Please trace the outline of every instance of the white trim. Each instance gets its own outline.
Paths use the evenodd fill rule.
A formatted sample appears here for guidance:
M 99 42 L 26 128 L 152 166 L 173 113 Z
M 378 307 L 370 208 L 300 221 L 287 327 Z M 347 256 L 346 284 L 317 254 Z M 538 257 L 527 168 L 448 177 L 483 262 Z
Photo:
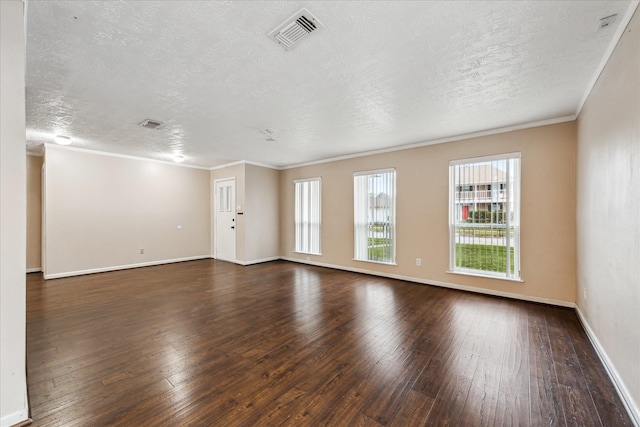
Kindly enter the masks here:
M 213 255 L 209 258 L 216 260 L 216 261 L 225 262 L 242 265 L 242 262 L 236 259 L 231 260 L 227 259 L 217 258 Z
M 27 29 L 28 21 L 27 16 L 28 18 L 28 0 L 20 0 L 23 4 L 23 12 L 24 30 L 24 34 L 25 48 L 26 46 L 26 42 L 28 39 L 28 33 Z M 25 66 L 26 64 L 26 56 L 25 54 L 24 61 Z
M 386 168 L 370 170 L 358 171 L 354 172 L 353 175 L 354 177 L 359 176 L 363 176 L 376 174 L 383 173 L 396 172 L 396 168 L 394 167 L 390 167 L 392 168 Z
M 587 100 L 605 68 L 610 58 L 614 51 L 627 28 L 634 14 L 636 9 L 640 3 L 640 0 L 632 0 L 630 3 L 616 30 L 616 31 L 595 72 L 586 88 L 585 92 L 577 108 L 575 116 L 579 116 Z
M 365 262 L 375 264 L 386 265 L 393 266 L 397 266 L 399 265 L 395 262 L 388 262 L 372 260 L 362 259 L 353 258 L 352 261 L 359 262 Z
M 225 164 L 211 167 L 207 169 L 211 171 L 221 169 L 238 165 L 245 165 L 247 164 L 255 166 L 261 167 L 278 170 L 281 170 L 282 168 L 270 165 L 263 163 L 256 162 L 244 160 L 240 160 Z
M 482 131 L 442 138 L 416 143 L 357 153 L 340 156 L 314 161 L 285 166 L 279 169 L 284 170 L 349 159 L 379 154 L 416 148 L 443 143 L 458 141 L 485 136 L 544 126 L 562 123 L 572 121 L 576 119 L 578 115 L 570 115 L 534 122 L 525 123 Z
M 239 165 L 245 164 L 245 161 L 237 161 L 233 162 L 225 164 L 219 166 L 211 167 L 208 169 L 211 171 L 225 168 L 234 166 Z
M 461 275 L 466 276 L 482 278 L 502 280 L 510 282 L 523 283 L 525 281 L 520 278 L 512 278 L 503 276 L 487 274 L 489 273 L 487 270 L 486 274 L 466 272 L 467 271 L 451 271 L 449 270 L 445 273 L 450 274 Z M 477 271 L 482 271 L 481 269 Z
M 171 161 L 167 161 L 135 156 L 101 151 L 69 146 L 63 146 L 51 143 L 44 143 L 45 148 L 48 149 L 52 148 L 57 149 L 80 152 L 91 154 L 113 157 L 122 158 L 131 160 L 144 161 L 179 167 L 206 170 L 210 170 L 207 167 L 191 165 L 182 163 L 178 163 Z
M 320 177 L 311 177 L 309 178 L 297 179 L 293 180 L 294 184 L 299 183 L 315 181 L 322 181 L 322 178 Z
M 283 166 L 276 166 L 252 161 L 242 160 L 232 162 L 212 167 L 194 166 L 186 164 L 177 164 L 173 162 L 112 153 L 75 147 L 65 147 L 48 143 L 43 144 L 46 146 L 51 146 L 64 149 L 80 151 L 110 156 L 149 161 L 177 166 L 208 170 L 211 171 L 225 168 L 237 165 L 246 164 L 277 170 L 285 170 L 343 160 L 405 150 L 443 143 L 452 142 L 485 136 L 532 128 L 556 124 L 572 121 L 576 119 L 582 106 L 581 106 L 577 114 L 538 121 L 533 122 L 529 122 L 475 132 L 434 139 L 415 143 L 356 153 L 339 156 L 318 160 Z M 640 0 L 633 0 L 637 3 Z
M 244 163 L 250 165 L 267 168 L 277 170 L 281 170 L 281 168 L 276 166 L 270 165 L 263 163 L 258 162 L 250 161 L 245 160 Z
M 339 265 L 310 261 L 289 257 L 281 257 L 282 260 L 347 271 L 389 278 L 435 286 L 489 295 L 509 298 L 513 299 L 546 304 L 571 308 L 575 308 L 575 303 L 573 302 L 539 297 L 500 291 L 457 284 L 426 279 L 381 272 L 358 268 L 347 267 Z
M 591 327 L 577 304 L 576 303 L 575 310 L 585 332 L 599 357 L 621 400 L 632 421 L 636 427 L 640 427 L 640 409 L 634 401 L 622 378 L 619 374 L 604 348 L 600 343 L 595 333 Z
M 521 152 L 513 152 L 509 153 L 503 153 L 492 155 L 483 156 L 471 158 L 465 158 L 450 160 L 449 162 L 449 166 L 462 165 L 470 163 L 474 163 L 494 161 L 501 160 L 509 160 L 515 158 L 521 159 Z
M 274 257 L 270 257 L 259 259 L 247 261 L 244 261 L 236 260 L 235 263 L 244 266 L 274 261 L 276 261 L 280 259 L 279 255 Z
M 41 267 L 38 267 L 34 268 L 28 268 L 26 269 L 26 273 L 33 273 L 40 272 L 42 271 Z
M 28 413 L 28 409 L 24 408 L 20 410 L 6 415 L 0 419 L 0 427 L 9 427 L 29 420 Z
M 90 274 L 113 271 L 121 270 L 166 264 L 211 258 L 210 253 L 205 255 L 201 255 L 181 258 L 153 261 L 141 263 L 122 265 L 117 266 L 103 267 L 92 269 L 73 271 L 50 274 L 44 274 L 44 279 L 51 279 L 76 276 Z

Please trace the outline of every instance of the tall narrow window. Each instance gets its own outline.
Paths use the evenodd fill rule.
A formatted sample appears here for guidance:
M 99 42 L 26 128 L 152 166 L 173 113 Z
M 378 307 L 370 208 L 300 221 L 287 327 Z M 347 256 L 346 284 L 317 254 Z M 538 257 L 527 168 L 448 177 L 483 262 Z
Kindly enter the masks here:
M 310 178 L 312 179 L 298 180 L 294 181 L 295 189 L 295 251 L 298 252 L 320 255 L 320 237 L 321 215 L 321 178 Z
M 502 155 L 454 161 L 450 162 L 450 203 L 449 207 L 450 253 L 450 270 L 454 272 L 519 279 L 520 271 L 520 152 Z
M 354 258 L 358 260 L 385 263 L 395 263 L 395 215 L 396 173 L 394 169 L 380 170 L 354 173 Z

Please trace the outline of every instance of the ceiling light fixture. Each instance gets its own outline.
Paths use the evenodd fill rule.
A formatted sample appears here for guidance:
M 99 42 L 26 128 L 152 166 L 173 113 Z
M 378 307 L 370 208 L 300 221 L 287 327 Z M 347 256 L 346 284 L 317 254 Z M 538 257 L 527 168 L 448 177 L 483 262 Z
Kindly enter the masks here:
M 173 159 L 174 161 L 174 162 L 178 163 L 182 163 L 184 161 L 184 157 L 180 155 L 176 155 L 176 157 L 175 155 Z
M 60 145 L 70 145 L 72 142 L 70 137 L 66 136 L 55 135 L 55 142 Z

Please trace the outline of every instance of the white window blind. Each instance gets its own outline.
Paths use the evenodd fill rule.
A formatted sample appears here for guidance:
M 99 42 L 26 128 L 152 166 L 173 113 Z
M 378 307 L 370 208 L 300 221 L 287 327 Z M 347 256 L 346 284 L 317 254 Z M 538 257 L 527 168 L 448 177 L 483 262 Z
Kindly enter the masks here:
M 295 252 L 314 254 L 320 255 L 321 199 L 321 178 L 311 178 L 313 179 L 299 180 L 294 181 L 295 191 L 295 213 L 294 217 L 295 227 Z
M 396 173 L 394 169 L 380 170 L 354 173 L 354 256 L 356 260 L 390 263 L 395 263 L 395 207 L 396 185 Z
M 520 279 L 520 152 L 502 155 L 454 161 L 450 162 L 450 204 L 449 208 L 450 246 L 450 271 L 515 279 Z

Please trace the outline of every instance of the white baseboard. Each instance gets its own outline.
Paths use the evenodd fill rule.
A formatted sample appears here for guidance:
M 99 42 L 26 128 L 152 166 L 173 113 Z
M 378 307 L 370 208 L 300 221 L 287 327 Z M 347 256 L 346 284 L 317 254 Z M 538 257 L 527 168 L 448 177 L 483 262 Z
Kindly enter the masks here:
M 559 306 L 574 308 L 576 303 L 566 301 L 544 298 L 469 286 L 414 277 L 380 272 L 366 269 L 347 267 L 339 265 L 310 261 L 289 257 L 281 257 L 277 256 L 260 259 L 245 261 L 236 260 L 231 262 L 244 266 L 273 261 L 281 259 L 287 261 L 312 265 L 359 273 L 407 281 L 424 284 L 472 292 L 521 300 L 542 303 Z M 154 261 L 142 263 L 107 267 L 59 273 L 49 274 L 44 275 L 44 279 L 51 279 L 89 274 L 135 268 L 187 261 L 212 258 L 210 254 L 205 255 L 165 260 Z
M 35 268 L 27 268 L 26 271 L 27 275 L 29 273 L 41 272 L 43 270 L 39 267 Z
M 636 427 L 640 427 L 640 410 L 637 404 L 633 399 L 626 386 L 604 348 L 600 343 L 596 335 L 578 306 L 576 305 L 576 312 L 589 339 L 590 340 L 615 387 L 617 392 L 621 399 L 632 421 Z
M 29 409 L 25 408 L 10 414 L 8 414 L 0 418 L 0 427 L 8 427 L 13 426 L 19 423 L 29 420 L 28 410 Z
M 395 279 L 430 285 L 447 288 L 489 295 L 509 298 L 564 307 L 575 308 L 574 302 L 551 299 L 493 290 L 445 282 L 381 272 L 371 270 L 341 266 L 332 264 L 304 260 L 288 257 L 281 257 L 281 259 L 288 261 L 318 266 L 353 272 L 366 274 Z
M 275 257 L 270 257 L 261 259 L 246 261 L 241 261 L 237 260 L 236 263 L 244 266 L 274 261 L 281 259 L 281 257 L 277 256 Z
M 90 274 L 113 271 L 128 269 L 151 266 L 188 261 L 211 258 L 209 254 L 203 255 L 180 258 L 154 261 L 133 264 L 114 266 L 83 270 L 49 274 L 44 274 L 44 279 L 51 279 L 75 276 Z
M 245 261 L 237 260 L 232 260 L 218 259 L 214 257 L 216 256 L 211 255 L 210 258 L 215 259 L 219 261 L 228 262 L 240 265 L 245 266 L 261 263 L 269 262 L 278 260 L 283 259 L 279 256 L 271 257 L 260 259 Z

